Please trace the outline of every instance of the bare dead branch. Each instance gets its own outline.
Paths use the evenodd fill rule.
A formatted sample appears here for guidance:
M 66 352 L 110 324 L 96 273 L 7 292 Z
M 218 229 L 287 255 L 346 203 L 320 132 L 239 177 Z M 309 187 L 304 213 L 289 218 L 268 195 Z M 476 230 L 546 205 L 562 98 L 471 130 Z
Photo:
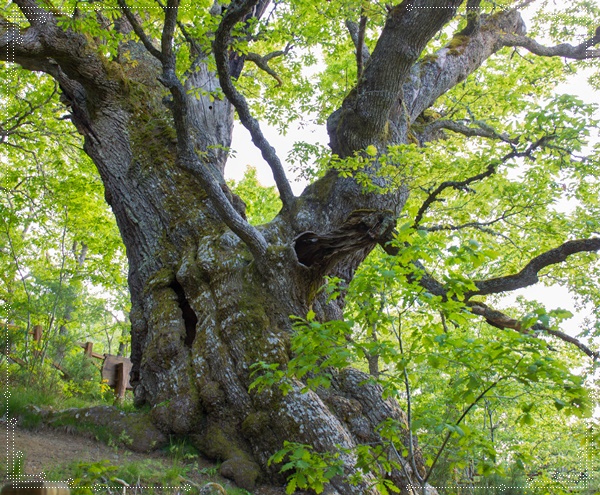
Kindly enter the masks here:
M 365 8 L 361 7 L 361 14 L 358 28 L 357 39 L 356 51 L 357 67 L 357 80 L 361 77 L 366 60 L 363 57 L 363 50 L 368 52 L 365 47 L 365 42 L 364 42 L 367 19 L 366 15 L 364 13 L 364 9 Z
M 528 37 L 523 35 L 507 34 L 502 37 L 501 41 L 504 46 L 522 47 L 539 56 L 549 57 L 553 57 L 557 56 L 577 60 L 583 60 L 596 58 L 600 58 L 600 49 L 592 50 L 588 50 L 592 47 L 600 44 L 600 26 L 595 31 L 595 35 L 577 46 L 565 43 L 551 47 L 547 47 Z
M 246 60 L 253 62 L 255 65 L 265 72 L 270 75 L 278 82 L 278 86 L 282 86 L 283 82 L 277 73 L 267 63 L 274 58 L 286 55 L 292 47 L 289 43 L 284 50 L 279 50 L 275 51 L 263 56 L 251 52 L 246 55 Z
M 133 30 L 149 53 L 159 60 L 162 60 L 161 56 L 161 52 L 153 45 L 151 40 L 146 34 L 135 16 L 128 6 L 125 0 L 117 0 L 119 6 L 121 10 L 131 25 Z
M 283 167 L 277 155 L 275 150 L 264 136 L 258 122 L 252 115 L 246 100 L 242 94 L 238 92 L 232 81 L 229 65 L 228 52 L 232 29 L 258 2 L 258 0 L 234 0 L 229 6 L 216 32 L 213 47 L 219 80 L 223 92 L 236 109 L 241 122 L 250 133 L 254 144 L 259 148 L 263 157 L 271 168 L 284 208 L 289 208 L 295 199 Z
M 564 261 L 570 256 L 577 253 L 586 252 L 594 252 L 600 250 L 600 238 L 590 238 L 588 239 L 583 239 L 568 241 L 558 247 L 545 252 L 532 259 L 519 273 L 507 276 L 481 281 L 474 282 L 478 290 L 467 294 L 467 298 L 477 295 L 485 295 L 511 291 L 533 285 L 539 281 L 538 274 L 541 270 L 551 265 L 560 263 Z

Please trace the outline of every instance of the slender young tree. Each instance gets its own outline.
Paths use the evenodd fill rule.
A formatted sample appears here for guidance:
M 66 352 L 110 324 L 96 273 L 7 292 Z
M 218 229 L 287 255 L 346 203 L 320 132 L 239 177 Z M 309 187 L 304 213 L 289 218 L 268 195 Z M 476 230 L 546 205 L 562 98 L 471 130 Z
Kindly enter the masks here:
M 573 36 L 556 46 L 545 46 L 527 36 L 520 10 L 534 1 L 407 0 L 389 5 L 365 1 L 297 1 L 241 0 L 208 2 L 150 1 L 62 2 L 59 9 L 46 0 L 14 0 L 0 17 L 0 58 L 9 64 L 2 69 L 45 73 L 57 82 L 73 123 L 84 139 L 84 150 L 96 165 L 127 250 L 131 299 L 132 377 L 137 405 L 150 404 L 154 422 L 164 431 L 188 436 L 206 455 L 223 460 L 221 472 L 249 490 L 261 475 L 275 477 L 277 468 L 267 462 L 286 440 L 310 445 L 318 452 L 350 451 L 356 444 L 379 442 L 379 424 L 390 418 L 406 425 L 404 411 L 360 370 L 349 368 L 334 372 L 329 389 L 307 390 L 298 379 L 286 395 L 276 387 L 249 390 L 252 364 L 259 361 L 284 365 L 290 360 L 291 315 L 306 315 L 311 309 L 321 322 L 342 317 L 343 297 L 331 301 L 319 289 L 328 275 L 349 282 L 368 254 L 379 245 L 402 261 L 403 244 L 391 245 L 399 221 L 423 233 L 472 228 L 491 235 L 494 225 L 508 224 L 526 201 L 504 181 L 505 198 L 513 199 L 502 214 L 480 206 L 467 212 L 452 203 L 446 212 L 440 205 L 450 197 L 464 199 L 523 159 L 537 171 L 535 160 L 547 155 L 571 163 L 580 136 L 566 132 L 576 124 L 560 121 L 569 109 L 556 109 L 557 121 L 522 117 L 531 108 L 511 96 L 518 71 L 537 57 L 580 61 L 600 57 L 600 32 L 566 18 L 572 29 L 562 33 L 548 20 L 552 35 Z M 561 235 L 542 238 L 525 252 L 517 248 L 500 273 L 495 265 L 461 289 L 430 272 L 426 260 L 413 260 L 406 276 L 416 289 L 443 299 L 464 301 L 467 309 L 497 327 L 526 331 L 522 322 L 484 304 L 485 297 L 536 284 L 540 272 L 577 254 L 599 251 L 598 227 L 565 226 Z M 303 108 L 326 112 L 331 164 L 297 197 L 286 176 L 286 168 L 262 132 L 257 116 L 277 121 L 275 109 L 292 114 Z M 257 227 L 246 220 L 243 201 L 227 187 L 224 177 L 235 116 L 248 131 L 272 172 L 282 205 L 275 219 Z M 482 81 L 455 97 L 446 97 L 494 60 L 503 63 L 485 74 L 504 73 L 506 102 L 496 129 L 479 102 L 501 85 Z M 355 457 L 343 453 L 343 471 L 331 479 L 330 494 L 379 494 L 368 473 L 359 480 Z M 426 473 L 415 445 L 413 458 L 389 470 L 386 478 L 406 494 Z M 421 150 L 444 146 L 444 138 L 458 161 L 471 140 L 475 148 L 491 147 L 463 167 L 421 160 Z M 327 64 L 320 89 L 303 86 L 302 61 L 322 56 Z M 539 322 L 532 329 L 570 340 L 595 360 L 599 355 L 584 344 Z M 550 85 L 541 65 L 538 88 L 531 82 L 532 99 L 543 95 L 543 85 Z M 355 65 L 342 76 L 336 62 L 345 57 Z M 262 89 L 263 74 L 277 82 L 277 88 Z M 418 207 L 404 208 L 411 197 L 422 198 Z M 427 178 L 420 187 L 410 186 L 413 177 Z M 549 203 L 531 199 L 531 211 Z M 465 137 L 459 148 L 453 135 Z M 414 440 L 405 430 L 404 443 Z M 584 39 L 572 42 L 584 30 Z

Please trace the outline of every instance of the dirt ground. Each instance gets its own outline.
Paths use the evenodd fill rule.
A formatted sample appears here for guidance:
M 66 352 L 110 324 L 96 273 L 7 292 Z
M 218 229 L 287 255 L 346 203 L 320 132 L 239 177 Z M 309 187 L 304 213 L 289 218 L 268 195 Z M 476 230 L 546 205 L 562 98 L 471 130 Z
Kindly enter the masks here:
M 24 473 L 30 475 L 37 475 L 51 468 L 76 461 L 95 462 L 106 458 L 113 464 L 117 464 L 125 459 L 129 461 L 142 460 L 154 456 L 146 456 L 111 448 L 104 444 L 81 436 L 45 428 L 41 428 L 34 431 L 21 429 L 17 427 L 13 429 L 10 424 L 0 424 L 0 444 L 6 447 L 6 458 L 12 458 L 20 452 L 25 456 Z
M 89 438 L 63 431 L 47 428 L 39 428 L 35 430 L 26 430 L 0 420 L 0 455 L 1 463 L 8 466 L 8 461 L 20 452 L 24 454 L 24 474 L 32 476 L 41 475 L 52 468 L 77 461 L 88 462 L 95 462 L 105 459 L 115 466 L 121 463 L 153 459 L 164 462 L 166 466 L 172 465 L 173 460 L 161 453 L 142 454 L 134 453 L 122 448 L 112 447 Z M 279 487 L 259 486 L 253 491 L 253 495 L 285 495 L 285 490 Z M 214 463 L 198 458 L 198 469 L 214 467 Z M 199 484 L 205 484 L 209 479 L 199 476 L 190 476 L 191 480 Z M 218 476 L 212 476 L 210 480 L 231 486 L 231 484 Z M 6 473 L 3 469 L 0 473 L 0 485 L 6 481 Z

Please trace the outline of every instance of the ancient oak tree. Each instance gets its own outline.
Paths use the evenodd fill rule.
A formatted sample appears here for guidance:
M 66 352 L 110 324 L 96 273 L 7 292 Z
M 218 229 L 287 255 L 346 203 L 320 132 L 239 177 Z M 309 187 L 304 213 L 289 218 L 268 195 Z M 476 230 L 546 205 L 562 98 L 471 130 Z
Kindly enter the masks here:
M 221 472 L 249 490 L 259 478 L 278 479 L 278 467 L 267 462 L 286 440 L 310 446 L 318 452 L 343 452 L 340 467 L 327 489 L 342 495 L 379 493 L 372 475 L 358 469 L 353 447 L 381 442 L 380 425 L 388 419 L 405 426 L 398 445 L 388 445 L 385 457 L 398 459 L 382 476 L 404 493 L 428 481 L 414 436 L 408 431 L 405 414 L 394 400 L 383 397 L 375 379 L 380 372 L 376 354 L 368 356 L 370 374 L 355 368 L 331 369 L 330 386 L 307 390 L 301 380 L 293 380 L 285 394 L 277 387 L 252 387 L 251 366 L 257 362 L 278 364 L 283 370 L 291 358 L 292 315 L 313 315 L 320 323 L 344 317 L 343 289 L 372 250 L 379 246 L 405 267 L 406 284 L 441 301 L 452 301 L 499 329 L 548 334 L 574 344 L 593 360 L 599 356 L 589 345 L 540 321 L 526 323 L 491 307 L 486 297 L 533 285 L 542 273 L 574 260 L 591 264 L 600 246 L 597 199 L 586 204 L 598 187 L 594 158 L 581 157 L 591 117 L 579 102 L 552 98 L 551 90 L 564 75 L 563 62 L 587 64 L 600 56 L 600 39 L 590 11 L 581 19 L 574 10 L 562 17 L 539 14 L 536 40 L 528 34 L 520 11 L 545 1 L 410 0 L 389 4 L 368 1 L 244 0 L 205 2 L 160 1 L 51 2 L 44 0 L 13 0 L 0 17 L 0 56 L 8 69 L 43 73 L 54 79 L 73 124 L 84 139 L 84 150 L 95 163 L 128 253 L 131 302 L 132 380 L 137 405 L 149 404 L 154 423 L 164 432 L 185 435 L 206 455 L 223 460 Z M 244 201 L 230 190 L 224 178 L 236 118 L 247 128 L 271 170 L 283 207 L 271 222 L 258 226 L 247 222 Z M 331 147 L 303 165 L 313 171 L 311 184 L 298 197 L 292 192 L 284 164 L 261 130 L 259 118 L 284 128 L 304 114 L 323 123 Z M 479 266 L 461 250 L 465 265 L 461 278 L 437 267 L 436 260 L 412 256 L 408 230 L 423 238 L 470 231 L 483 242 L 507 244 L 504 259 Z M 572 188 L 579 220 L 559 221 L 552 204 L 565 189 Z M 340 281 L 341 295 L 333 299 L 320 289 L 328 276 Z

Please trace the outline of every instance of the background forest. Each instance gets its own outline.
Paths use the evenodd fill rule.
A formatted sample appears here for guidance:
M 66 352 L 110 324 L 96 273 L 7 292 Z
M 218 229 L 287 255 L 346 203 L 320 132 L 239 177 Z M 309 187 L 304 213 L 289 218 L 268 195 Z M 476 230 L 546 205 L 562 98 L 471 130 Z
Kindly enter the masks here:
M 484 493 L 488 494 L 565 493 L 599 494 L 600 479 L 600 429 L 598 353 L 600 346 L 600 266 L 596 252 L 578 253 L 567 262 L 546 267 L 538 284 L 562 286 L 570 292 L 581 318 L 556 304 L 537 299 L 535 288 L 511 301 L 493 293 L 466 308 L 465 295 L 475 289 L 473 280 L 521 270 L 534 253 L 539 254 L 569 239 L 600 235 L 600 172 L 597 107 L 571 95 L 554 93 L 555 86 L 577 71 L 598 67 L 591 62 L 563 63 L 562 59 L 536 57 L 505 47 L 465 80 L 442 96 L 414 125 L 424 128 L 443 117 L 471 123 L 476 141 L 433 125 L 428 131 L 446 134 L 424 148 L 416 139 L 377 157 L 389 191 L 407 182 L 411 193 L 399 219 L 391 250 L 374 249 L 349 284 L 331 275 L 318 290 L 329 302 L 345 296 L 344 319 L 321 321 L 313 311 L 294 316 L 293 357 L 285 369 L 267 361 L 254 363 L 252 390 L 276 386 L 285 392 L 295 378 L 304 380 L 307 390 L 330 386 L 332 370 L 353 366 L 364 371 L 406 410 L 409 431 L 417 437 L 427 471 L 426 481 L 445 494 Z M 57 408 L 113 403 L 113 394 L 77 343 L 93 342 L 95 352 L 129 356 L 130 306 L 125 249 L 94 164 L 82 148 L 81 136 L 68 118 L 58 84 L 48 76 L 15 70 L 2 64 L 0 141 L 0 301 L 2 305 L 1 365 L 11 391 L 6 416 L 25 414 L 27 403 Z M 318 54 L 306 47 L 287 64 L 274 62 L 280 77 L 292 83 L 276 86 L 267 74 L 240 79 L 239 86 L 249 96 L 255 114 L 284 133 L 306 118 L 322 124 L 347 94 L 347 79 L 357 79 L 350 41 L 334 44 L 335 32 Z M 372 190 L 382 186 L 363 171 L 378 153 L 374 148 L 348 159 L 337 159 L 327 148 L 297 141 L 288 158 L 303 178 L 314 181 L 332 168 Z M 284 465 L 290 494 L 297 488 L 321 489 L 341 468 L 336 454 L 318 452 L 309 446 L 287 441 L 271 462 Z M 228 182 L 230 189 L 245 201 L 248 222 L 258 226 L 270 222 L 282 208 L 276 188 L 260 185 L 255 168 L 248 166 L 242 179 Z M 591 15 L 566 8 L 556 14 L 539 11 L 532 33 L 555 17 L 570 34 L 589 31 L 594 25 Z M 379 479 L 381 493 L 395 490 L 385 480 L 386 459 L 383 450 L 365 444 L 356 454 L 361 467 Z M 443 181 L 475 176 L 483 162 L 502 168 L 502 172 L 445 188 L 442 200 L 432 193 Z M 422 288 L 419 263 L 426 263 L 451 296 L 448 300 Z M 432 39 L 423 59 L 452 40 L 449 29 Z M 392 420 L 380 425 L 380 434 L 395 446 L 399 430 Z M 502 308 L 505 326 L 486 317 L 488 307 Z M 523 144 L 522 135 L 538 145 L 551 133 L 553 143 L 542 150 Z M 42 343 L 33 342 L 33 327 L 43 326 Z M 314 86 L 329 98 L 311 99 L 308 88 Z M 277 32 L 264 43 L 265 49 L 278 45 Z M 600 92 L 600 80 L 594 72 L 589 83 Z M 502 68 L 508 58 L 516 67 L 507 75 Z M 565 32 L 543 32 L 555 40 Z M 133 409 L 129 394 L 121 408 Z M 598 6 L 587 6 L 600 17 Z

